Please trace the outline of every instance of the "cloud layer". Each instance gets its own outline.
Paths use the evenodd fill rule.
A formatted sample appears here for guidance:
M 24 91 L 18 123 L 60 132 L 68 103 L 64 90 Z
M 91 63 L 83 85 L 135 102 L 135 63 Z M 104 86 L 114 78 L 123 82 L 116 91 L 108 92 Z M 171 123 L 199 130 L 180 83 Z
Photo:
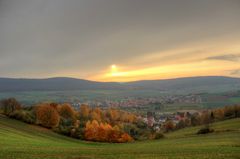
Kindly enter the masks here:
M 166 1 L 152 0 L 56 0 L 0 0 L 0 76 L 11 77 L 27 77 L 36 78 L 58 76 L 65 76 L 90 79 L 95 80 L 126 80 L 129 78 L 123 77 L 114 78 L 110 77 L 106 79 L 105 74 L 109 73 L 108 67 L 115 63 L 120 68 L 120 72 L 131 72 L 149 69 L 165 67 L 180 66 L 187 63 L 189 67 L 196 66 L 194 73 L 201 69 L 197 67 L 196 63 L 201 63 L 204 58 L 209 68 L 219 63 L 214 63 L 213 59 L 220 60 L 234 61 L 239 60 L 239 56 L 234 55 L 240 52 L 239 44 L 240 40 L 240 23 L 239 19 L 240 11 L 240 4 L 239 0 L 203 0 L 199 1 L 185 0 L 170 0 Z M 149 79 L 167 77 L 171 78 L 179 75 L 174 71 L 165 76 L 160 71 L 156 71 L 151 74 L 146 74 Z M 231 69 L 235 69 L 239 68 L 239 64 L 231 64 L 227 66 Z M 216 71 L 221 75 L 229 75 L 224 73 L 224 69 Z M 134 76 L 131 80 L 141 79 L 145 76 Z M 186 72 L 186 76 L 191 76 L 191 74 Z M 205 73 L 199 72 L 199 76 Z M 226 51 L 231 53 L 225 55 Z

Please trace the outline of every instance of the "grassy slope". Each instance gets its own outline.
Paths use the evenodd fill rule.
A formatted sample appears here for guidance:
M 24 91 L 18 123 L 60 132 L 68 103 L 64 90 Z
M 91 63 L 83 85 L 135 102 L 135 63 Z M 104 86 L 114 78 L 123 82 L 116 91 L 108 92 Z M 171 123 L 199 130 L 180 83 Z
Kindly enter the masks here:
M 188 128 L 167 134 L 166 138 L 161 140 L 138 142 L 122 144 L 114 144 L 98 143 L 86 142 L 73 139 L 56 134 L 46 129 L 26 124 L 15 120 L 9 119 L 0 115 L 0 158 L 7 159 L 51 159 L 61 159 L 65 158 L 69 159 L 100 158 L 108 159 L 109 158 L 116 158 L 121 159 L 134 158 L 138 159 L 145 158 L 153 158 L 151 159 L 160 158 L 166 159 L 177 158 L 182 158 L 186 159 L 191 158 L 197 159 L 210 158 L 220 158 L 224 159 L 229 158 L 240 158 L 240 119 L 236 119 L 220 122 L 213 125 L 217 132 L 206 135 L 194 135 L 199 128 L 199 127 Z

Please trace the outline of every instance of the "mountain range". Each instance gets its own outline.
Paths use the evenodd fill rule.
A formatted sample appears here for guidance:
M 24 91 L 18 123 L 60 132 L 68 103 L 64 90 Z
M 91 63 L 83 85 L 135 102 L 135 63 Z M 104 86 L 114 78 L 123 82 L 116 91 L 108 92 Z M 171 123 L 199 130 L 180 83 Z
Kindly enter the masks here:
M 73 78 L 61 77 L 41 79 L 29 79 L 7 78 L 0 78 L 0 92 L 13 91 L 53 91 L 76 90 L 139 90 L 148 90 L 171 91 L 194 91 L 203 92 L 211 90 L 215 91 L 223 91 L 240 90 L 240 78 L 236 78 L 220 76 L 201 76 L 197 77 L 189 77 L 172 79 L 156 80 L 146 80 L 130 82 L 121 83 L 117 82 L 99 82 L 80 79 Z

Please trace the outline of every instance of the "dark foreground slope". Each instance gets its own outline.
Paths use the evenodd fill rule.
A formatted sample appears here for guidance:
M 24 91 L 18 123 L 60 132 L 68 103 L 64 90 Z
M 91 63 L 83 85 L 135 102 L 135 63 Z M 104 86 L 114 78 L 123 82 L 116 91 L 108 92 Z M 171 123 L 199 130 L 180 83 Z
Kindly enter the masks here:
M 93 158 L 112 159 L 116 158 L 121 159 L 154 159 L 158 158 L 165 159 L 191 159 L 189 158 L 200 159 L 204 158 L 207 159 L 223 159 L 230 158 L 234 159 L 240 157 L 240 119 L 235 119 L 217 123 L 213 126 L 216 130 L 216 132 L 211 134 L 198 136 L 194 133 L 200 128 L 198 127 L 185 129 L 168 134 L 166 138 L 158 141 L 151 141 L 137 142 L 122 144 L 111 144 L 86 142 L 77 140 L 56 134 L 46 129 L 35 126 L 25 124 L 21 122 L 7 118 L 3 116 L 0 116 L 0 158 L 7 159 L 65 159 L 82 159 Z

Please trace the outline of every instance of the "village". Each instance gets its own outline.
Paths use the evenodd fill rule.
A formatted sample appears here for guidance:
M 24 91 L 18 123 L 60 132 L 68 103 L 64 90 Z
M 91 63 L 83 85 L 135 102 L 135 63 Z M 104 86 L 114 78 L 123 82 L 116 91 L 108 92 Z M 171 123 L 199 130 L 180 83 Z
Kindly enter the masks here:
M 125 107 L 144 107 L 150 105 L 156 105 L 180 103 L 195 104 L 197 104 L 202 103 L 202 99 L 200 95 L 191 94 L 189 95 L 166 95 L 155 97 L 127 97 L 120 99 L 116 99 L 112 100 L 108 99 L 103 99 L 87 101 L 71 103 L 76 108 L 80 106 L 81 104 L 85 104 L 90 106 L 93 107 L 120 107 L 118 108 Z
M 201 110 L 203 111 L 195 110 L 182 110 L 172 113 L 163 113 L 157 114 L 154 112 L 147 112 L 146 116 L 142 117 L 142 119 L 146 125 L 150 128 L 151 128 L 156 131 L 159 131 L 164 128 L 164 126 L 169 120 L 173 126 L 174 127 L 178 127 L 180 122 L 184 122 L 184 123 L 188 122 L 189 126 L 193 122 L 192 120 L 201 115 L 209 111 L 205 110 Z
M 207 112 L 207 110 L 191 109 L 185 109 L 173 111 L 169 112 L 164 110 L 165 105 L 174 104 L 202 104 L 202 99 L 200 95 L 191 94 L 189 95 L 168 95 L 157 97 L 146 98 L 136 97 L 126 97 L 122 99 L 116 100 L 102 100 L 88 101 L 81 103 L 74 103 L 72 104 L 76 109 L 83 104 L 89 105 L 91 107 L 101 107 L 103 110 L 110 107 L 113 108 L 126 110 L 125 109 L 141 110 L 140 113 L 138 111 L 137 113 L 142 121 L 151 129 L 157 132 L 160 131 L 164 131 L 165 127 L 165 124 L 171 122 L 173 128 L 183 127 L 194 124 L 196 118 Z

